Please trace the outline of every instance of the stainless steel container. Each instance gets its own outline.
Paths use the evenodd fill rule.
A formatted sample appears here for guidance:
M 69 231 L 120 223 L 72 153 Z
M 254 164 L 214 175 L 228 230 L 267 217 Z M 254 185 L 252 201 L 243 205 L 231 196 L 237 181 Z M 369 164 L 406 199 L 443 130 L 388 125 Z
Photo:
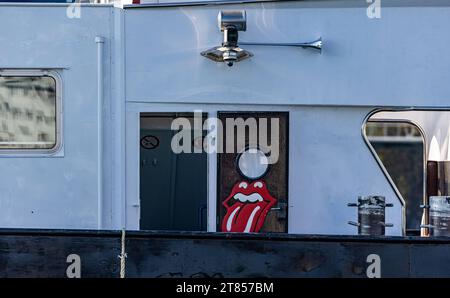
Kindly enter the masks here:
M 429 205 L 425 206 L 428 210 L 429 225 L 423 225 L 422 227 L 430 229 L 432 236 L 450 236 L 450 196 L 430 196 L 429 199 Z
M 358 234 L 360 235 L 381 236 L 385 235 L 385 227 L 391 227 L 394 225 L 385 223 L 385 208 L 394 206 L 391 204 L 385 204 L 385 196 L 358 196 L 358 203 L 349 203 L 348 206 L 351 207 L 358 207 L 358 222 L 349 221 L 348 223 L 358 227 Z

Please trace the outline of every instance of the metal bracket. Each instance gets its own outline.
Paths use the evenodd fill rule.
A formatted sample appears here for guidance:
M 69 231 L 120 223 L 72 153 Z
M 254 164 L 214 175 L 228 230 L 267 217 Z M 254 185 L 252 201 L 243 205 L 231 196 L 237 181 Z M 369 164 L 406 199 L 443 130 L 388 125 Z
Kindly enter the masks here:
M 391 223 L 380 222 L 380 224 L 384 226 L 385 227 L 391 227 L 395 226 Z
M 359 227 L 360 225 L 361 224 L 353 221 L 348 221 L 348 225 L 349 223 L 350 225 Z

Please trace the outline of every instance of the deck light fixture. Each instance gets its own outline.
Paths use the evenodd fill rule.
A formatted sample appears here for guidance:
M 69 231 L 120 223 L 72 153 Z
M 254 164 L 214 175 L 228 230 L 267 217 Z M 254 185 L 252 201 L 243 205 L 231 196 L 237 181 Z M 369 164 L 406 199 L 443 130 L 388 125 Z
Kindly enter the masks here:
M 221 46 L 215 47 L 202 52 L 201 55 L 214 61 L 219 62 L 224 62 L 231 67 L 234 63 L 253 56 L 253 54 L 243 49 L 238 46 L 238 31 L 246 31 L 246 11 L 221 11 L 218 15 L 218 24 L 219 28 L 223 34 L 223 41 Z

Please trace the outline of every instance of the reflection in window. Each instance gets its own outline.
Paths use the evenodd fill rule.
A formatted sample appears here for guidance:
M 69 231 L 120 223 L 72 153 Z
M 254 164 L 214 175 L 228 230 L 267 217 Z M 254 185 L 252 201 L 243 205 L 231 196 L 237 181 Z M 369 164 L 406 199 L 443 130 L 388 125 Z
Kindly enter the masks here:
M 384 121 L 382 120 L 372 121 L 370 119 L 366 126 L 366 134 L 370 142 L 384 166 L 406 202 L 406 227 L 409 232 L 415 231 L 419 232 L 422 214 L 420 206 L 423 202 L 424 190 L 423 185 L 423 172 L 424 166 L 423 162 L 424 156 L 424 148 L 423 137 L 419 129 L 414 125 L 407 122 Z
M 50 149 L 55 147 L 56 143 L 56 83 L 54 79 L 50 77 L 38 76 L 27 77 L 23 76 L 2 76 L 0 79 L 0 149 Z

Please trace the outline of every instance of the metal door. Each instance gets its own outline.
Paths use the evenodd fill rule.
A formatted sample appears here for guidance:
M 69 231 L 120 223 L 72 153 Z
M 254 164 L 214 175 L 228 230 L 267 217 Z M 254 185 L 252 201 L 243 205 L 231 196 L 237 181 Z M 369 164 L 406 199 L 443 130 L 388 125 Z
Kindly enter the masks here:
M 141 203 L 140 220 L 140 230 L 178 230 L 195 231 L 206 230 L 207 176 L 207 157 L 205 153 L 184 153 L 176 154 L 172 151 L 171 142 L 174 132 L 169 127 L 155 129 L 141 128 L 140 135 L 140 199 Z
M 222 135 L 224 153 L 218 155 L 218 219 L 218 230 L 225 232 L 287 232 L 288 181 L 288 113 L 282 112 L 238 112 L 234 113 L 220 112 L 219 117 L 222 123 L 225 139 Z M 253 177 L 251 173 L 243 173 L 239 163 L 240 158 L 244 152 L 248 152 L 253 147 L 257 148 L 261 147 L 260 132 L 261 126 L 266 124 L 269 141 L 272 134 L 277 133 L 278 148 L 279 152 L 278 160 L 271 164 L 262 172 Z M 236 149 L 234 153 L 226 152 L 227 142 L 233 141 L 236 146 L 237 142 L 237 132 L 234 137 L 234 141 L 229 139 L 225 132 L 230 124 L 227 120 L 233 120 L 240 119 L 245 120 L 254 119 L 257 125 L 257 130 L 252 132 L 249 128 L 235 126 L 237 127 L 232 129 L 236 132 L 240 129 L 247 129 L 243 150 Z M 277 132 L 271 131 L 271 123 L 276 120 L 280 124 Z M 258 140 L 256 144 L 251 144 L 251 133 L 258 135 Z

